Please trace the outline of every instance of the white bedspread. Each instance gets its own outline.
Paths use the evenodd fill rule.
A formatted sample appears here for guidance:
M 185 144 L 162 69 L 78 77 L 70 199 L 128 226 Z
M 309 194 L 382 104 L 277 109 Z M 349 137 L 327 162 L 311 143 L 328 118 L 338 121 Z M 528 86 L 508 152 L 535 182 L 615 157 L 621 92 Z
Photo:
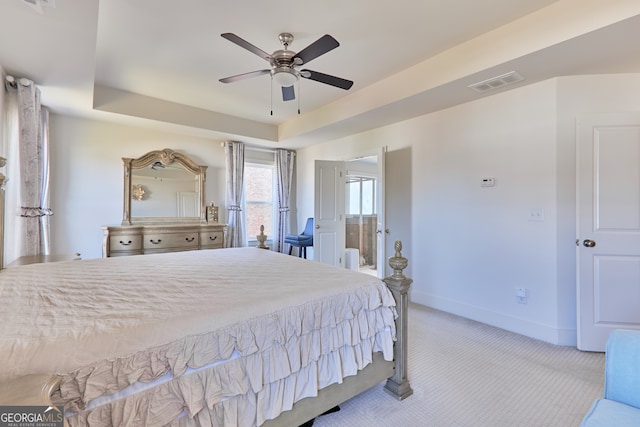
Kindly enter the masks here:
M 67 410 L 81 411 L 90 400 L 107 393 L 112 393 L 138 381 L 148 381 L 170 372 L 176 380 L 161 401 L 153 403 L 148 396 L 134 408 L 119 408 L 122 418 L 140 412 L 140 404 L 165 424 L 186 408 L 192 417 L 205 408 L 210 410 L 205 417 L 220 415 L 226 424 L 233 424 L 229 412 L 240 410 L 239 406 L 258 406 L 257 425 L 287 408 L 290 403 L 312 393 L 302 381 L 305 377 L 321 386 L 336 382 L 370 362 L 372 351 L 382 351 L 388 361 L 393 357 L 395 303 L 384 283 L 373 277 L 290 256 L 253 248 L 236 248 L 29 265 L 0 271 L 0 381 L 33 373 L 62 375 L 61 397 Z M 195 380 L 180 377 L 188 367 L 196 368 L 230 357 L 235 349 L 241 356 L 222 370 L 213 370 Z M 91 414 L 83 414 L 77 423 L 83 425 Z M 290 392 L 268 390 L 290 387 Z M 274 407 L 274 399 L 285 399 Z M 338 373 L 328 373 L 337 366 Z M 238 399 L 222 400 L 235 395 Z

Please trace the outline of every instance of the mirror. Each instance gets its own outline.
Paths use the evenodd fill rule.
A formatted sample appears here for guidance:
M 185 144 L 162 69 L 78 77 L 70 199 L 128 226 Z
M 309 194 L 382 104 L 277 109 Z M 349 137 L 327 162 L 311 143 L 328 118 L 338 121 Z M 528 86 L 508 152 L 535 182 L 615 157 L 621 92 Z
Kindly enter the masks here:
M 123 158 L 124 166 L 124 194 L 123 225 L 154 223 L 176 222 L 183 223 L 206 222 L 205 190 L 204 186 L 207 166 L 198 165 L 185 155 L 169 149 L 150 151 L 137 159 Z

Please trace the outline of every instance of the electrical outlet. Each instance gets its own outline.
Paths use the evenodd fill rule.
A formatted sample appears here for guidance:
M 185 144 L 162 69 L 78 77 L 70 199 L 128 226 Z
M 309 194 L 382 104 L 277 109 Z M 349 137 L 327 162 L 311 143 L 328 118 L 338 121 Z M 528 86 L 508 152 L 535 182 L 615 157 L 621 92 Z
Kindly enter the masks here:
M 488 178 L 482 178 L 481 183 L 481 187 L 492 187 L 496 185 L 496 181 L 495 178 L 491 177 L 486 177 Z
M 516 288 L 516 302 L 520 304 L 525 304 L 527 303 L 528 295 L 528 290 L 525 288 Z

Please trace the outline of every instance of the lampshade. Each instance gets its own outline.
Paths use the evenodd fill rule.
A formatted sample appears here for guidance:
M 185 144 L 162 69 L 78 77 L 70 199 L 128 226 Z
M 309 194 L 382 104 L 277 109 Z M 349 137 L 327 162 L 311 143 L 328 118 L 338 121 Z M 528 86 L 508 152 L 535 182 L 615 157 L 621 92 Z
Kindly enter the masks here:
M 286 87 L 291 86 L 298 80 L 298 76 L 293 69 L 283 67 L 279 67 L 275 72 L 273 76 L 274 81 L 280 86 Z

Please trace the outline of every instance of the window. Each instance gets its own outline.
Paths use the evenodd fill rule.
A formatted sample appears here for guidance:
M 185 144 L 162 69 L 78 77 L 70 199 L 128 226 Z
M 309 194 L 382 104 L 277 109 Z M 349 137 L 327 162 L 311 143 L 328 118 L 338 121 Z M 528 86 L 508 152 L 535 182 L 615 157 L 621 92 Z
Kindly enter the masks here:
M 354 177 L 352 176 L 348 178 L 346 192 L 347 200 L 347 206 L 346 211 L 347 215 L 372 215 L 376 213 L 375 198 L 375 179 L 364 177 Z
M 250 163 L 245 163 L 244 177 L 245 193 L 245 202 L 247 229 L 247 239 L 250 241 L 257 241 L 256 236 L 260 234 L 260 226 L 264 224 L 264 232 L 269 238 L 273 238 L 274 200 L 275 193 L 274 188 L 274 179 L 275 169 L 273 165 Z

